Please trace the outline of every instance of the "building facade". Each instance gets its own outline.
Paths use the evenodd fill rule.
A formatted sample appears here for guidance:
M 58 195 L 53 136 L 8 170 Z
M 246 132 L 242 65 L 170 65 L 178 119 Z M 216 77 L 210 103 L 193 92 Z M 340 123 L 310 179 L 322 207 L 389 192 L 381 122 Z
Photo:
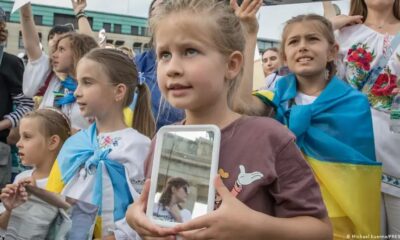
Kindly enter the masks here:
M 150 39 L 148 29 L 147 18 L 92 11 L 86 11 L 90 24 L 94 32 L 98 32 L 102 29 L 106 29 L 107 42 L 119 46 L 125 46 L 133 49 L 137 55 L 149 48 L 149 43 Z M 58 25 L 66 24 L 70 23 L 77 27 L 77 23 L 72 8 L 66 8 L 44 5 L 32 4 L 34 19 L 38 31 L 42 46 L 47 50 L 47 37 L 48 33 L 53 26 Z M 15 0 L 0 0 L 0 6 L 5 10 L 7 17 L 7 27 L 9 34 L 6 46 L 6 51 L 13 54 L 23 53 L 24 49 L 20 25 L 20 16 L 19 11 L 10 14 Z M 266 39 L 258 39 L 258 45 L 261 52 L 267 48 L 279 44 L 275 41 Z

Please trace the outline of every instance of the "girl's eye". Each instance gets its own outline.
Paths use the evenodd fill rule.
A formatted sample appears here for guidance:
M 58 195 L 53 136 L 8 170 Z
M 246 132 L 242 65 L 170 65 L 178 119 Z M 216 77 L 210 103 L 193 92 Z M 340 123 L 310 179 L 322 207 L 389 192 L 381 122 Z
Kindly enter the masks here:
M 195 49 L 190 48 L 186 50 L 185 53 L 186 56 L 194 56 L 198 54 L 199 52 Z
M 87 80 L 84 80 L 83 83 L 85 85 L 91 85 L 92 84 L 91 81 Z
M 168 52 L 161 52 L 159 55 L 159 59 L 164 61 L 167 60 L 171 59 L 172 54 Z
M 298 41 L 296 40 L 290 40 L 289 42 L 288 40 L 288 45 L 292 45 L 296 43 Z

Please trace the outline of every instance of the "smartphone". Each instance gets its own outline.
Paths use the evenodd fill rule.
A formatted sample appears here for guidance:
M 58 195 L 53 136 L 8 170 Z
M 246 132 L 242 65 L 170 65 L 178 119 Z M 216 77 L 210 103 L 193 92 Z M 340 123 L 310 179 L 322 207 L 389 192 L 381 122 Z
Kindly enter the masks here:
M 171 227 L 210 212 L 214 210 L 215 195 L 214 180 L 217 174 L 220 144 L 220 131 L 218 127 L 214 125 L 173 125 L 161 127 L 157 134 L 156 140 L 151 177 L 151 183 L 147 207 L 147 217 L 156 224 L 165 227 Z

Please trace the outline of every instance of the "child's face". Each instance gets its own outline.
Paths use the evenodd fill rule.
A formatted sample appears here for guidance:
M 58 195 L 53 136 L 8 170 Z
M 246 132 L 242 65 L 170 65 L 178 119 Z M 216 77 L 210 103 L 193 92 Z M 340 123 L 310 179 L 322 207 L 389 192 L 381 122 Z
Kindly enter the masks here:
M 177 108 L 193 111 L 200 110 L 214 105 L 221 101 L 227 101 L 227 83 L 225 80 L 225 76 L 228 66 L 228 60 L 216 49 L 215 45 L 210 38 L 210 24 L 204 20 L 207 16 L 180 13 L 172 16 L 167 16 L 159 25 L 155 33 L 157 61 L 157 76 L 160 89 L 163 95 L 171 105 Z
M 114 87 L 111 83 L 111 81 L 108 76 L 102 68 L 100 64 L 94 61 L 84 58 L 79 61 L 77 68 L 77 78 L 78 86 L 74 94 L 76 96 L 78 105 L 79 105 L 81 113 L 84 117 L 93 117 L 100 118 L 106 114 L 109 110 L 115 108 L 116 98 L 114 93 Z
M 335 46 L 331 46 L 324 35 L 320 31 L 316 29 L 316 23 L 312 21 L 306 21 L 308 22 L 294 23 L 289 26 L 288 32 L 284 48 L 285 59 L 289 69 L 297 75 L 306 78 L 313 78 L 320 77 L 324 78 L 327 64 L 330 61 L 334 60 L 335 54 Z
M 23 118 L 20 123 L 19 131 L 20 135 L 20 139 L 17 143 L 17 147 L 19 148 L 19 156 L 23 165 L 28 166 L 32 166 L 39 165 L 42 160 L 50 153 L 47 147 L 47 143 L 46 138 L 41 132 L 42 127 L 40 124 L 40 118 Z
M 52 62 L 54 70 L 57 72 L 69 74 L 73 71 L 73 53 L 71 43 L 69 39 L 67 38 L 63 38 L 65 39 L 60 40 L 55 51 L 52 55 Z

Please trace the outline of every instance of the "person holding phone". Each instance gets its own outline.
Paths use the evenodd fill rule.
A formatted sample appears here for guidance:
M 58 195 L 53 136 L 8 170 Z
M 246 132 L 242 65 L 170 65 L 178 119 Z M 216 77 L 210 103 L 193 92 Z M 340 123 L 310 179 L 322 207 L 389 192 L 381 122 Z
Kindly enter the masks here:
M 166 185 L 162 191 L 160 198 L 158 202 L 153 209 L 153 217 L 166 221 L 173 222 L 185 222 L 191 219 L 191 212 L 187 209 L 183 208 L 183 204 L 186 202 L 189 195 L 188 188 L 189 190 L 189 183 L 184 179 L 179 177 L 169 178 Z

